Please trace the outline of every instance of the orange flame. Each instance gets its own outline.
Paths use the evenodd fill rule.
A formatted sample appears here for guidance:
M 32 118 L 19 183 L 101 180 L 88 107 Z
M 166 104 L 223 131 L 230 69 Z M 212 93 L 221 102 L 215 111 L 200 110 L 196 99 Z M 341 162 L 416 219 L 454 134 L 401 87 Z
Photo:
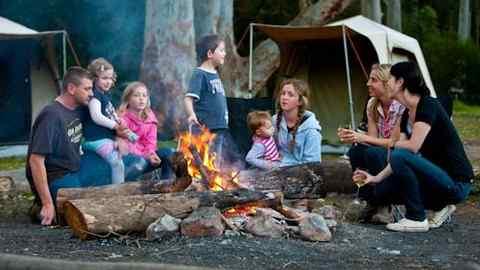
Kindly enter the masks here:
M 210 146 L 215 138 L 215 134 L 209 131 L 206 127 L 202 127 L 200 133 L 195 135 L 189 132 L 182 133 L 178 138 L 178 147 L 177 151 L 182 152 L 188 164 L 188 172 L 194 181 L 199 182 L 206 177 L 208 181 L 208 186 L 211 191 L 219 191 L 231 189 L 238 187 L 238 171 L 224 172 L 217 168 L 215 163 L 216 159 L 216 154 L 210 150 Z M 256 210 L 251 206 L 247 206 L 245 207 L 238 207 L 234 209 L 226 210 L 225 215 L 229 210 L 232 215 L 233 211 L 249 213 Z M 195 149 L 201 160 L 201 168 L 196 163 L 194 155 L 191 149 Z M 203 173 L 208 175 L 202 175 L 202 169 L 203 167 Z

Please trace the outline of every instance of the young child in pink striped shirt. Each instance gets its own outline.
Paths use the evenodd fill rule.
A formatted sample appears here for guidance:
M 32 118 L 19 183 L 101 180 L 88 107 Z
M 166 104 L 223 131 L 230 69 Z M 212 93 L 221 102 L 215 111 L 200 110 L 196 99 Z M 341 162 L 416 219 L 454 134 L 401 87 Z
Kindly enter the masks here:
M 253 134 L 252 141 L 253 139 L 253 144 L 246 157 L 246 161 L 251 165 L 258 168 L 268 170 L 280 166 L 281 159 L 273 136 L 274 130 L 272 123 L 271 116 L 268 111 L 253 111 L 248 114 L 247 119 L 247 123 L 249 128 Z

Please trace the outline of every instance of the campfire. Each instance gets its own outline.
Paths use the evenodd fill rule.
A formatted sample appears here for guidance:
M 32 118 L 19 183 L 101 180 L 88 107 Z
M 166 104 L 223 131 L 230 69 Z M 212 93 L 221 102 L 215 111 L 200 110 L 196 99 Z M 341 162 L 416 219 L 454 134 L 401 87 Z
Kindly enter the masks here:
M 178 139 L 178 148 L 171 161 L 175 172 L 175 177 L 159 181 L 153 178 L 140 181 L 100 187 L 60 189 L 57 195 L 57 214 L 64 219 L 78 238 L 85 239 L 121 233 L 138 232 L 145 232 L 148 239 L 161 239 L 166 236 L 170 237 L 179 234 L 192 237 L 205 236 L 219 236 L 225 234 L 248 234 L 267 237 L 296 237 L 311 241 L 328 241 L 332 238 L 331 230 L 335 229 L 338 212 L 331 206 L 314 212 L 310 209 L 294 206 L 288 207 L 284 205 L 284 198 L 299 200 L 305 199 L 314 200 L 324 191 L 352 191 L 351 176 L 346 174 L 343 181 L 338 181 L 340 175 L 337 171 L 352 171 L 342 163 L 336 163 L 308 164 L 283 168 L 273 171 L 264 172 L 256 171 L 239 171 L 229 166 L 218 166 L 218 158 L 212 150 L 212 145 L 215 135 L 206 128 L 202 128 L 201 133 L 195 134 L 188 132 L 180 135 Z M 324 173 L 327 168 L 329 173 Z
M 217 167 L 217 157 L 211 146 L 217 134 L 212 133 L 206 127 L 202 127 L 198 134 L 193 134 L 191 129 L 187 132 L 182 133 L 178 138 L 178 142 L 177 151 L 182 153 L 187 163 L 188 172 L 193 181 L 193 186 L 198 190 L 207 189 L 215 192 L 228 190 L 232 190 L 245 187 L 239 184 L 239 171 L 234 168 Z M 241 215 L 250 215 L 255 214 L 256 206 L 237 206 L 227 210 L 222 214 L 229 217 Z

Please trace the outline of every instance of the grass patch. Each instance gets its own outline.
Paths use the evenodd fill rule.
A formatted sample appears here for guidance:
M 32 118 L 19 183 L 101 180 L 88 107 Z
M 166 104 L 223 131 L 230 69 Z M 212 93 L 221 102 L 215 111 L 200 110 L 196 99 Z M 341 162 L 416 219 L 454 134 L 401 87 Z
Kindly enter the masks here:
M 170 141 L 158 141 L 157 143 L 157 147 L 160 148 L 172 148 L 176 149 L 177 147 L 177 141 L 173 140 L 168 140 Z
M 25 157 L 9 157 L 7 158 L 0 158 L 0 170 L 11 170 L 20 169 L 25 167 Z
M 480 106 L 468 105 L 460 101 L 456 100 L 454 103 L 453 121 L 460 135 L 463 140 L 480 140 Z

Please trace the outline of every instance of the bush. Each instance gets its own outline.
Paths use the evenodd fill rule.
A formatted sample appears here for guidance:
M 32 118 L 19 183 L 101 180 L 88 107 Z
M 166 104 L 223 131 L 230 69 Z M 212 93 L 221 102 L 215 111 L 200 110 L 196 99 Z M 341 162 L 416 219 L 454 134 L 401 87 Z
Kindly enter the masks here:
M 405 23 L 405 32 L 415 37 L 421 45 L 437 94 L 442 95 L 447 95 L 452 87 L 464 89 L 464 93 L 459 96 L 464 102 L 471 103 L 480 104 L 480 86 L 477 81 L 478 73 L 480 70 L 480 49 L 470 41 L 462 42 L 458 40 L 455 32 L 449 31 L 440 31 L 438 25 L 438 19 L 435 10 L 429 6 L 425 6 L 417 11 L 418 15 L 407 19 Z

